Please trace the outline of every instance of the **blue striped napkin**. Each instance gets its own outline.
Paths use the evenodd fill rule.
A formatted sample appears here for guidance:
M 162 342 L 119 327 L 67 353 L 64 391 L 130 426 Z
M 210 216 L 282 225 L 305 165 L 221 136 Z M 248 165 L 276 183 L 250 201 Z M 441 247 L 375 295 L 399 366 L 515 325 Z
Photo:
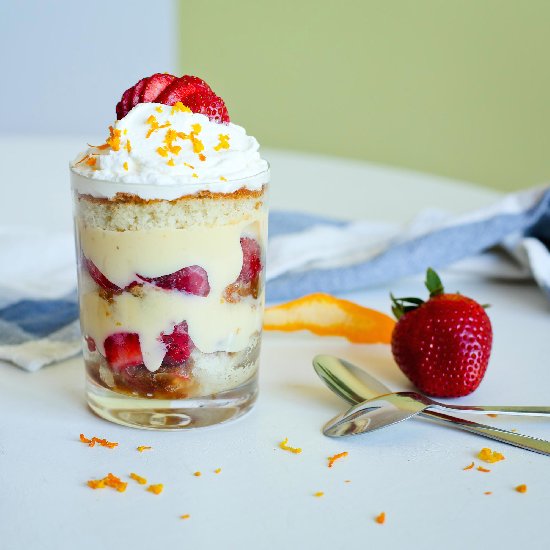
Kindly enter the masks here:
M 390 277 L 394 279 L 424 272 L 427 266 L 448 267 L 481 276 L 517 279 L 533 278 L 550 299 L 550 187 L 541 187 L 507 196 L 492 206 L 460 217 L 453 217 L 442 211 L 425 211 L 404 226 L 366 221 L 347 222 L 297 212 L 275 211 L 270 214 L 270 235 L 267 268 L 267 301 L 282 301 L 318 291 L 340 294 L 386 283 Z M 0 227 L 0 252 L 4 261 L 0 265 L 0 359 L 31 371 L 77 354 L 80 348 L 72 234 L 44 234 L 28 229 Z

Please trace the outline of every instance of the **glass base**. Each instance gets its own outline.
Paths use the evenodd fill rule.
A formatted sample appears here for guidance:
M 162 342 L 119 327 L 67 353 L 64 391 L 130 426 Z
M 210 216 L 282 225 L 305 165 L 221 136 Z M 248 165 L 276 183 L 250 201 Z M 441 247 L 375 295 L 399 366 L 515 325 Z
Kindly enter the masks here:
M 88 404 L 94 413 L 103 418 L 115 423 L 130 427 L 153 430 L 180 430 L 211 426 L 229 421 L 238 418 L 250 410 L 256 400 L 258 392 L 258 378 L 256 373 L 252 378 L 242 385 L 234 389 L 207 396 L 174 400 L 150 399 L 129 396 L 112 391 L 87 378 L 86 391 Z

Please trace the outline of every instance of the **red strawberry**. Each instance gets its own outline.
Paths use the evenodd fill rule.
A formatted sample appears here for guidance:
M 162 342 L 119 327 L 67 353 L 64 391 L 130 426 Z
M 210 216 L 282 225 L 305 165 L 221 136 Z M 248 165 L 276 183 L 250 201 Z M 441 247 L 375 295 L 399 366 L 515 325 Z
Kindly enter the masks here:
M 143 78 L 134 85 L 129 106 L 131 109 L 140 102 L 140 97 L 142 92 L 147 84 L 148 78 Z
M 200 266 L 195 265 L 183 268 L 171 274 L 161 276 L 153 278 L 149 278 L 139 275 L 139 278 L 154 285 L 167 290 L 176 290 L 199 296 L 207 296 L 210 291 L 210 287 L 206 271 Z
M 94 352 L 96 351 L 96 344 L 94 339 L 90 336 L 85 336 L 85 338 L 87 345 L 89 351 L 93 353 Z
M 92 261 L 83 256 L 82 260 L 87 270 L 94 281 L 102 288 L 107 291 L 114 293 L 119 293 L 122 289 L 116 285 L 106 278 L 103 274 Z
M 219 123 L 229 123 L 230 120 L 226 105 L 223 100 L 219 96 L 215 96 L 207 102 L 199 107 L 198 103 L 196 101 L 192 106 L 188 107 L 194 112 L 199 112 L 209 118 L 209 119 Z
M 260 276 L 262 268 L 261 251 L 259 243 L 254 239 L 250 237 L 241 237 L 240 242 L 243 254 L 243 261 L 241 270 L 239 275 L 235 282 L 227 286 L 224 292 L 225 299 L 230 302 L 237 302 L 243 297 L 251 295 L 256 299 L 258 297 L 260 288 Z
M 458 294 L 446 294 L 438 276 L 432 269 L 428 269 L 426 283 L 430 296 L 427 302 L 416 298 L 392 298 L 393 304 L 392 309 L 398 320 L 392 335 L 392 350 L 396 363 L 413 384 L 426 394 L 438 397 L 457 397 L 469 394 L 477 388 L 484 376 L 489 360 L 492 343 L 492 330 L 491 323 L 483 307 L 474 300 Z
M 139 102 L 141 103 L 154 102 L 163 90 L 173 82 L 176 78 L 174 75 L 157 73 L 146 79 L 146 84 L 142 91 Z
M 121 99 L 116 106 L 117 121 L 125 116 L 132 108 L 133 106 L 131 103 L 134 90 L 134 85 L 132 87 L 126 90 L 123 94 Z
M 172 105 L 179 101 L 191 109 L 192 112 L 206 115 L 212 120 L 219 123 L 227 123 L 230 121 L 226 106 L 223 100 L 213 92 L 206 82 L 197 77 L 186 75 L 174 81 L 157 97 L 156 102 L 168 105 Z
M 184 321 L 174 326 L 172 333 L 168 334 L 161 333 L 161 339 L 166 347 L 166 354 L 163 361 L 163 365 L 171 367 L 179 365 L 188 360 L 195 346 L 188 334 L 188 324 Z
M 214 93 L 208 84 L 198 77 L 187 75 L 177 78 L 173 75 L 156 73 L 150 77 L 142 79 L 132 87 L 125 91 L 120 101 L 116 107 L 117 119 L 122 119 L 137 103 L 155 102 L 167 105 L 173 105 L 179 101 L 190 108 L 192 112 L 204 114 L 214 121 L 220 123 L 228 123 L 230 119 L 224 101 Z
M 262 267 L 261 260 L 261 250 L 257 241 L 249 237 L 242 237 L 240 240 L 241 247 L 243 252 L 243 265 L 239 276 L 238 281 L 244 283 L 249 283 L 259 276 Z
M 116 333 L 106 338 L 104 345 L 106 358 L 111 368 L 118 374 L 125 369 L 143 364 L 143 360 L 138 333 Z

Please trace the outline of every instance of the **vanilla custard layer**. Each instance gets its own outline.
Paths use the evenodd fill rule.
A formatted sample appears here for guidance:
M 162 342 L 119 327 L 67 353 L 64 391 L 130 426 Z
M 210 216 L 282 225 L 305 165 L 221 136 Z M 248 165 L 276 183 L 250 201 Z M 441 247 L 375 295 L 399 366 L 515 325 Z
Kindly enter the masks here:
M 92 337 L 101 353 L 105 355 L 104 342 L 107 337 L 118 332 L 138 333 L 145 366 L 152 372 L 160 367 L 166 351 L 159 337 L 161 333 L 170 334 L 174 326 L 186 320 L 190 337 L 202 353 L 241 351 L 247 347 L 252 336 L 262 329 L 263 294 L 256 300 L 247 298 L 235 303 L 228 303 L 223 299 L 224 289 L 238 278 L 243 260 L 240 237 L 244 235 L 255 238 L 264 250 L 267 224 L 266 213 L 261 209 L 254 209 L 227 225 L 195 225 L 182 229 L 173 228 L 126 231 L 113 231 L 79 224 L 80 246 L 85 257 L 92 261 L 105 276 L 120 288 L 124 288 L 134 281 L 142 283 L 137 274 L 149 278 L 173 273 L 187 266 L 199 265 L 207 272 L 210 289 L 209 295 L 205 297 L 190 295 L 180 291 L 162 289 L 146 283 L 135 294 L 125 291 L 108 300 L 101 296 L 96 286 L 83 279 L 81 283 L 81 322 L 84 333 Z

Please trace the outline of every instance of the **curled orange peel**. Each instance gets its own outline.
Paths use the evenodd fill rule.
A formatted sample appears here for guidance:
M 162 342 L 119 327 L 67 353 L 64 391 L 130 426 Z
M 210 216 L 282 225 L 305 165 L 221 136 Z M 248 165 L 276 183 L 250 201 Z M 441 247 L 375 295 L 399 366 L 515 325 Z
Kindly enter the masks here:
M 313 333 L 322 336 L 341 336 L 354 343 L 390 343 L 395 321 L 384 313 L 364 307 L 350 301 L 337 298 L 331 295 L 322 293 L 315 293 L 283 304 L 266 308 L 264 316 L 264 329 L 289 332 L 301 330 L 308 330 Z

